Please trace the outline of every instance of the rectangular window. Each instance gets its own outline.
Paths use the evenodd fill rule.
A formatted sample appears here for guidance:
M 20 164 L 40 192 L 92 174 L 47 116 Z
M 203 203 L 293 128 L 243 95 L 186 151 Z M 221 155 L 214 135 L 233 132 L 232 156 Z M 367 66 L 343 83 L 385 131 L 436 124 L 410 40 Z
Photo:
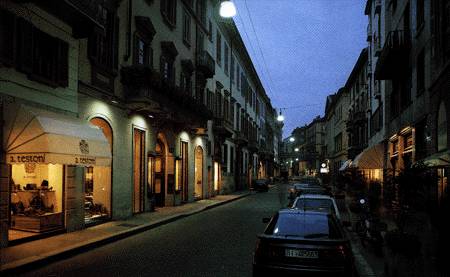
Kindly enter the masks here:
M 169 25 L 171 28 L 175 27 L 176 23 L 176 4 L 177 0 L 161 0 L 160 5 L 160 10 L 163 17 L 165 23 Z
M 165 81 L 166 80 L 169 84 L 174 84 L 175 82 L 175 69 L 173 64 L 174 62 L 172 57 L 162 55 L 160 59 L 160 71 L 161 75 Z
M 13 14 L 1 9 L 0 10 L 0 62 L 9 66 L 13 65 L 14 61 L 14 54 L 15 24 L 15 17 Z
M 229 49 L 228 45 L 224 42 L 224 71 L 227 76 L 229 75 Z
M 223 151 L 222 164 L 222 168 L 224 172 L 227 172 L 228 164 L 228 146 L 227 144 L 223 144 Z
M 189 46 L 191 45 L 191 18 L 187 11 L 185 10 L 183 13 L 183 42 Z
M 424 50 L 422 50 L 418 56 L 417 61 L 417 94 L 418 96 L 422 94 L 425 90 L 425 63 Z
M 218 30 L 216 32 L 216 61 L 219 66 L 221 66 L 222 60 L 222 52 L 221 47 L 222 43 L 221 36 Z
M 211 20 L 208 20 L 208 38 L 210 41 L 211 43 L 213 39 L 212 28 L 212 24 Z
M 236 75 L 237 89 L 240 90 L 240 68 L 238 64 L 236 64 Z
M 425 0 L 417 0 L 416 14 L 417 26 L 417 31 L 419 31 L 424 23 L 424 13 L 425 15 L 424 8 L 424 4 Z
M 234 147 L 230 145 L 230 173 L 234 173 Z
M 235 80 L 235 60 L 233 55 L 231 55 L 230 70 L 230 77 L 233 84 L 234 84 Z
M 8 61 L 12 63 L 15 58 L 15 68 L 19 71 L 27 74 L 30 79 L 40 82 L 53 87 L 61 86 L 68 87 L 68 75 L 69 65 L 68 67 L 69 58 L 68 54 L 69 48 L 68 43 L 50 35 L 38 29 L 26 20 L 21 18 L 17 18 L 16 23 L 16 29 L 13 33 L 4 29 L 0 31 L 0 51 L 4 52 L 0 54 L 0 61 L 5 61 L 8 65 Z M 2 39 L 15 38 L 15 45 L 14 49 L 10 49 L 7 42 Z M 0 20 L 14 20 L 14 16 L 6 16 Z M 6 53 L 12 53 L 13 50 L 15 55 L 6 58 Z M 14 45 L 10 40 L 10 45 Z

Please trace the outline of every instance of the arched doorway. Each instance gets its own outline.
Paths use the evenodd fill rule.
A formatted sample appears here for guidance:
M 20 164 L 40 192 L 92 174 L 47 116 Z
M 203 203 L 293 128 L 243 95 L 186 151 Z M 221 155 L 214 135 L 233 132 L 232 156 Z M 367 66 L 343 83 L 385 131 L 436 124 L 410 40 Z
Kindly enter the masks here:
M 156 154 L 155 159 L 154 174 L 155 180 L 154 185 L 155 205 L 160 207 L 164 206 L 165 200 L 165 155 L 166 157 L 165 147 L 164 143 L 158 138 L 155 149 Z
M 89 225 L 98 223 L 108 219 L 111 217 L 111 176 L 112 174 L 111 167 L 93 166 L 85 168 L 85 209 L 84 207 L 85 214 L 85 224 Z M 95 117 L 90 120 L 91 124 L 96 126 L 101 129 L 111 148 L 111 154 L 113 150 L 113 132 L 111 126 L 105 119 L 99 117 Z
M 201 199 L 203 196 L 203 150 L 201 146 L 197 146 L 195 150 L 195 199 Z

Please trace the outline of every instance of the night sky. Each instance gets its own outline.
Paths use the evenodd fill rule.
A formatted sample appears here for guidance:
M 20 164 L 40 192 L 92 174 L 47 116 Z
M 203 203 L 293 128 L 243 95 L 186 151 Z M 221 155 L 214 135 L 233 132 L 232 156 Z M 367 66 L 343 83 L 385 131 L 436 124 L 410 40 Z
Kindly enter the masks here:
M 288 136 L 295 127 L 310 123 L 313 118 L 324 113 L 326 96 L 335 92 L 344 85 L 362 49 L 367 46 L 366 38 L 367 18 L 364 14 L 366 0 L 234 0 L 238 13 L 234 19 L 238 27 L 267 93 L 278 113 L 280 108 L 287 108 L 281 111 L 285 116 L 285 125 L 283 131 L 283 137 Z

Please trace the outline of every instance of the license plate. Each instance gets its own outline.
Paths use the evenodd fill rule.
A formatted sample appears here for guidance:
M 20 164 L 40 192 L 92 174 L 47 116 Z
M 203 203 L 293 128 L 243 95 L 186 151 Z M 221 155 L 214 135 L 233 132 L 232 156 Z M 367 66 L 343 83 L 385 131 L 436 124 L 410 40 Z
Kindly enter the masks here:
M 289 257 L 302 258 L 306 258 L 317 259 L 318 257 L 318 251 L 314 251 L 295 249 L 285 249 L 285 256 Z

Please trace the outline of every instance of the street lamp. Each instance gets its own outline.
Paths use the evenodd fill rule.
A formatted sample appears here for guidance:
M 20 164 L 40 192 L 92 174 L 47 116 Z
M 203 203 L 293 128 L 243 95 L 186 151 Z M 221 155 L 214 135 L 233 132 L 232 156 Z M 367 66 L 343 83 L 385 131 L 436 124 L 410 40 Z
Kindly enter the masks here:
M 290 137 L 289 140 L 290 142 L 294 142 L 295 140 L 295 138 L 294 137 Z
M 284 117 L 281 112 L 281 108 L 279 114 L 277 117 L 277 121 L 281 122 L 284 121 Z
M 236 8 L 233 2 L 227 0 L 221 2 L 220 7 L 219 13 L 221 17 L 228 18 L 230 18 L 236 15 Z
M 299 148 L 295 148 L 294 151 L 297 152 L 299 151 Z

